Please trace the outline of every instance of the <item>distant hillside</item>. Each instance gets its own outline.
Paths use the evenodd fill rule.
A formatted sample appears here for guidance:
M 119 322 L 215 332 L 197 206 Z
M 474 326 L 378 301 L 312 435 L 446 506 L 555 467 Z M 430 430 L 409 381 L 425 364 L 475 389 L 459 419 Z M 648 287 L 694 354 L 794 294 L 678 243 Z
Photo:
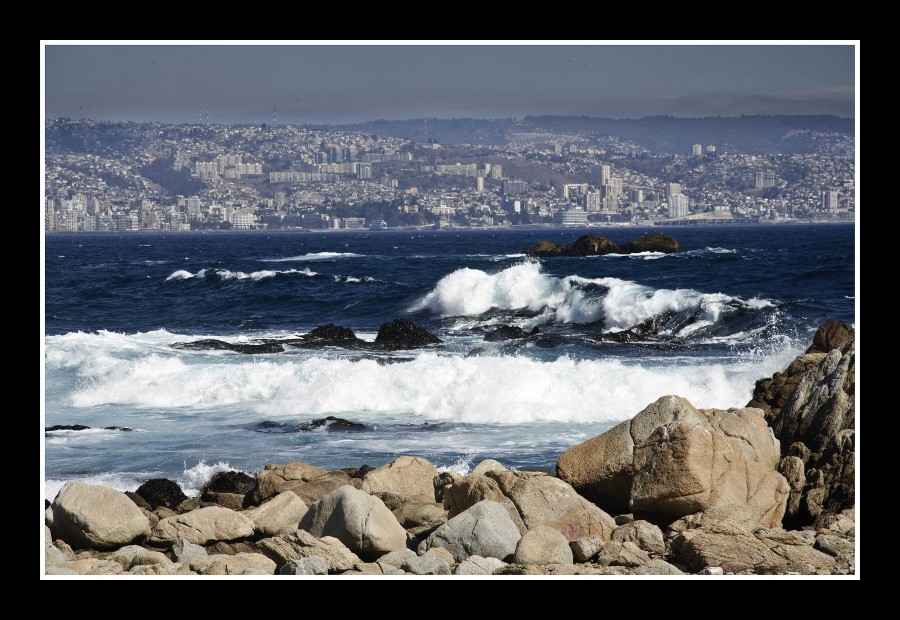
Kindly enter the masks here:
M 762 154 L 775 152 L 790 153 L 814 152 L 815 140 L 806 139 L 798 130 L 854 135 L 854 119 L 828 115 L 754 115 L 750 116 L 685 118 L 670 116 L 654 116 L 637 119 L 617 119 L 582 116 L 529 116 L 520 121 L 512 119 L 431 119 L 387 120 L 380 120 L 348 125 L 317 126 L 321 129 L 355 131 L 424 141 L 429 139 L 445 144 L 506 144 L 508 133 L 541 132 L 584 135 L 598 138 L 613 137 L 628 141 L 657 152 L 689 152 L 693 144 L 712 145 L 734 152 Z

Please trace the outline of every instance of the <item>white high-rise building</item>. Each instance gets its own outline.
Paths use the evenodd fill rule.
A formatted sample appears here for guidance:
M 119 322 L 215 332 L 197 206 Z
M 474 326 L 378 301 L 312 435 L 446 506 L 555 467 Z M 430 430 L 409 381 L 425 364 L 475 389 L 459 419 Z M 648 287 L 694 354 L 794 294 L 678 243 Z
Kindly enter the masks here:
M 701 156 L 702 156 L 703 149 L 701 144 L 694 144 L 692 147 L 692 155 L 696 157 Z
M 597 165 L 591 167 L 591 183 L 596 187 L 603 187 L 608 183 L 611 175 L 611 167 L 608 165 Z
M 666 197 L 669 198 L 674 195 L 681 195 L 681 183 L 666 183 Z
M 668 198 L 669 217 L 674 218 L 679 218 L 689 216 L 689 198 L 682 194 L 674 194 Z
M 822 199 L 821 206 L 823 211 L 836 212 L 839 207 L 840 197 L 839 192 L 832 190 L 822 192 Z

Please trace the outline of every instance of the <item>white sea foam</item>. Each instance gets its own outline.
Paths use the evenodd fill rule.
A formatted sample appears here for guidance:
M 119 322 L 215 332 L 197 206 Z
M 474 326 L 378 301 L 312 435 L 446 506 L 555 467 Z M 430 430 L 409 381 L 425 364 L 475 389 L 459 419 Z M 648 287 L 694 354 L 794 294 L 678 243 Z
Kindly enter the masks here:
M 201 460 L 195 465 L 189 468 L 186 463 L 183 471 L 177 482 L 186 494 L 190 496 L 196 496 L 199 492 L 200 488 L 217 473 L 229 471 L 240 471 L 230 466 L 228 462 L 221 461 L 209 465 L 205 460 Z M 153 477 L 159 477 L 159 472 L 131 472 L 127 473 L 107 472 L 102 474 L 79 476 L 71 479 L 86 483 L 98 485 L 122 491 L 134 491 L 142 484 Z M 44 484 L 44 497 L 52 502 L 61 488 L 70 479 L 46 478 Z
M 708 362 L 697 358 L 622 361 L 615 359 L 575 360 L 565 357 L 543 362 L 524 356 L 488 356 L 467 358 L 422 351 L 410 362 L 380 365 L 373 360 L 293 355 L 251 360 L 241 356 L 198 355 L 159 347 L 154 335 L 69 334 L 47 338 L 47 367 L 68 367 L 83 379 L 63 400 L 75 408 L 109 405 L 125 405 L 183 412 L 210 410 L 224 407 L 277 417 L 394 413 L 414 416 L 424 420 L 500 424 L 552 421 L 583 423 L 627 419 L 661 395 L 679 394 L 701 407 L 727 407 L 746 404 L 756 380 L 784 368 L 800 349 L 787 343 L 771 353 Z
M 239 471 L 230 466 L 228 462 L 220 461 L 214 464 L 208 464 L 205 460 L 201 460 L 195 465 L 189 468 L 185 463 L 185 469 L 177 482 L 188 496 L 196 496 L 203 485 L 213 477 L 216 473 L 231 471 Z
M 185 270 L 178 270 L 170 274 L 166 279 L 167 281 L 176 280 L 189 279 L 195 277 L 195 274 Z
M 144 482 L 154 476 L 153 472 L 144 473 L 125 473 L 109 472 L 100 474 L 81 476 L 73 479 L 78 481 L 107 487 L 122 491 L 134 491 Z M 52 502 L 62 487 L 69 479 L 45 478 L 44 485 L 44 498 Z
M 660 252 L 648 251 L 638 252 L 626 254 L 612 253 L 600 256 L 613 257 L 625 257 L 634 259 L 653 260 L 659 259 L 668 256 L 672 256 L 674 255 Z
M 261 262 L 286 262 L 309 261 L 319 261 L 361 257 L 363 255 L 347 252 L 318 252 L 314 253 L 309 253 L 302 255 L 279 258 L 261 259 Z
M 442 278 L 435 287 L 412 307 L 411 312 L 426 309 L 444 316 L 477 316 L 492 310 L 527 310 L 532 312 L 551 311 L 555 321 L 567 323 L 590 323 L 603 320 L 607 330 L 618 331 L 632 327 L 646 320 L 663 314 L 689 312 L 698 314 L 692 322 L 693 330 L 715 324 L 736 305 L 756 310 L 773 306 L 772 301 L 759 299 L 744 300 L 721 293 L 704 293 L 690 289 L 656 289 L 630 281 L 613 278 L 586 278 L 575 275 L 559 277 L 543 273 L 541 264 L 535 261 L 526 261 L 492 274 L 469 268 L 459 269 Z
M 307 268 L 300 270 L 295 269 L 283 270 L 264 270 L 247 273 L 239 271 L 234 271 L 222 269 L 215 270 L 211 269 L 203 269 L 195 273 L 184 270 L 178 270 L 169 275 L 165 281 L 192 279 L 190 278 L 204 278 L 211 273 L 215 274 L 220 278 L 224 280 L 250 280 L 257 281 L 274 277 L 280 274 L 288 275 L 293 274 L 309 277 L 313 277 L 319 274 Z

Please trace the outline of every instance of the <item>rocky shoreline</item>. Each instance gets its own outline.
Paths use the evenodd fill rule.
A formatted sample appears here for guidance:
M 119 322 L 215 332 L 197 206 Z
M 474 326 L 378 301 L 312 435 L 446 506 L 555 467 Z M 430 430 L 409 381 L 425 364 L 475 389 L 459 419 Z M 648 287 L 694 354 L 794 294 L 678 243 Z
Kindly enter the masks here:
M 327 470 L 303 463 L 269 464 L 254 476 L 239 472 L 217 473 L 197 496 L 189 499 L 173 480 L 151 479 L 132 493 L 74 481 L 66 483 L 45 511 L 43 572 L 47 575 L 698 575 L 855 574 L 855 332 L 851 325 L 829 322 L 819 329 L 809 350 L 781 373 L 759 381 L 746 408 L 698 409 L 682 397 L 664 396 L 627 421 L 563 453 L 555 472 L 513 471 L 488 458 L 466 475 L 440 471 L 420 456 L 402 456 L 383 466 Z

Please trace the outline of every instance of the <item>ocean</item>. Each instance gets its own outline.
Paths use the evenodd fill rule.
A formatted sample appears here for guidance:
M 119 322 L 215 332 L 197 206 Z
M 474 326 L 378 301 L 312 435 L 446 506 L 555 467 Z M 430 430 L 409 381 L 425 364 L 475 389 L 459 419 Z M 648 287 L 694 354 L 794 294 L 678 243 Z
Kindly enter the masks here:
M 92 429 L 44 433 L 45 497 L 52 499 L 65 480 L 78 479 L 130 491 L 154 476 L 175 479 L 190 494 L 216 471 L 234 469 L 254 473 L 270 462 L 300 461 L 327 468 L 381 465 L 402 454 L 424 456 L 440 468 L 463 472 L 488 457 L 512 467 L 552 470 L 561 452 L 629 418 L 660 396 L 677 393 L 701 408 L 745 406 L 756 381 L 782 369 L 808 346 L 818 325 L 829 319 L 855 323 L 854 228 L 853 224 L 710 227 L 439 231 L 69 234 L 45 237 L 44 426 L 84 424 Z M 282 353 L 244 354 L 226 350 L 176 350 L 171 344 L 211 338 L 232 342 L 295 337 L 328 322 L 350 328 L 363 340 L 374 340 L 381 323 L 405 317 L 439 337 L 443 344 L 407 351 L 284 348 Z M 568 243 L 588 231 L 622 243 L 647 232 L 663 232 L 678 238 L 681 252 L 531 260 L 522 252 L 542 239 Z M 486 342 L 485 335 L 504 324 L 538 332 L 526 339 Z M 332 415 L 364 425 L 363 430 L 307 428 L 304 423 Z

